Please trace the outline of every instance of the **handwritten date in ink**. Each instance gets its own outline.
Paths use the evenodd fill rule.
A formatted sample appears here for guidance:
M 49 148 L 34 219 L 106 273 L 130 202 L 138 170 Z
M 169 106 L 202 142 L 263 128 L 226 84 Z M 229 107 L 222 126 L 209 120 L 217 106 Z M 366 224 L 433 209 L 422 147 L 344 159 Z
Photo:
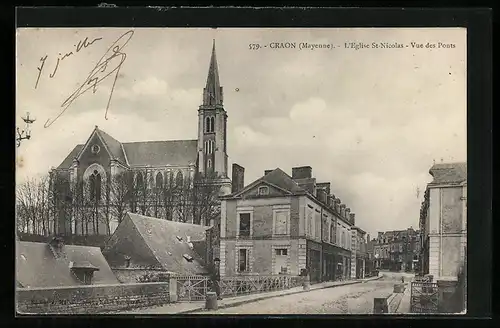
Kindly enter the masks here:
M 74 50 L 67 52 L 63 55 L 60 52 L 57 57 L 55 67 L 49 75 L 51 79 L 55 77 L 59 67 L 60 63 L 67 58 L 72 56 L 78 53 L 83 49 L 87 48 L 93 44 L 97 41 L 102 40 L 102 37 L 96 38 L 89 41 L 88 37 L 84 38 L 86 39 L 81 40 L 76 44 L 74 46 Z M 39 66 L 37 68 L 38 72 L 36 81 L 35 86 L 35 90 L 39 83 L 40 78 L 42 74 L 48 55 L 43 56 L 45 57 L 41 57 Z
M 127 56 L 123 51 L 123 50 L 134 34 L 134 30 L 129 30 L 118 38 L 107 50 L 97 63 L 83 82 L 61 105 L 62 110 L 60 112 L 54 119 L 47 120 L 44 126 L 46 128 L 52 125 L 57 119 L 61 117 L 76 99 L 91 89 L 93 93 L 95 93 L 99 84 L 107 79 L 114 74 L 113 78 L 113 82 L 107 104 L 105 113 L 105 117 L 107 120 L 107 115 L 116 82 L 122 65 L 125 61 Z

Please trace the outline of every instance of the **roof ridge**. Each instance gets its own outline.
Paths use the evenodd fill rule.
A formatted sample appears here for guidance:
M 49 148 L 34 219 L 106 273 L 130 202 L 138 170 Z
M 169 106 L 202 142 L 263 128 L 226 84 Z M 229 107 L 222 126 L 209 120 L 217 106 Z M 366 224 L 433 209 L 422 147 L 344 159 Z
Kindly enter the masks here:
M 176 142 L 195 141 L 199 141 L 196 139 L 175 139 L 173 140 L 151 140 L 141 141 L 125 142 L 121 143 L 126 145 L 130 144 L 145 143 L 150 143 L 159 142 L 157 143 L 164 142 Z

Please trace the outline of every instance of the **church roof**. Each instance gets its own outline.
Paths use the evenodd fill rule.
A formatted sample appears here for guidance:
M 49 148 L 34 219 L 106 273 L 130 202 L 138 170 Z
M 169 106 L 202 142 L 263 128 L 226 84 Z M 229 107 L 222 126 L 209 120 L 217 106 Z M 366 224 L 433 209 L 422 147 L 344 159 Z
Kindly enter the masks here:
M 467 180 L 467 162 L 459 162 L 455 163 L 446 163 L 434 164 L 428 172 L 433 176 L 433 181 L 429 184 L 459 184 Z
M 195 163 L 197 158 L 197 140 L 175 140 L 171 141 L 150 141 L 144 142 L 122 143 L 127 157 L 129 165 L 133 166 L 138 165 L 187 165 L 191 163 Z
M 150 165 L 154 166 L 167 165 L 188 165 L 192 163 L 196 163 L 197 157 L 197 140 L 149 141 L 141 142 L 121 143 L 102 130 L 96 128 L 96 132 L 104 143 L 111 154 L 112 158 L 117 160 L 124 164 L 132 166 Z M 58 167 L 58 169 L 69 169 L 73 161 L 82 151 L 85 145 L 80 143 L 69 154 Z

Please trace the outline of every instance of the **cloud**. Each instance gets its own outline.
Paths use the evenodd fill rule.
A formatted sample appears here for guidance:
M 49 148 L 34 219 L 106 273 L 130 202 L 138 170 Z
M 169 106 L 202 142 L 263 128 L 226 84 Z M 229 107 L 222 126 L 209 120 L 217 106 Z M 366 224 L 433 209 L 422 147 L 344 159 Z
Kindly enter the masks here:
M 161 29 L 138 28 L 126 48 L 127 57 L 115 86 L 107 120 L 103 118 L 113 80 L 103 82 L 96 93 L 88 92 L 79 98 L 51 128 L 43 129 L 43 123 L 59 113 L 61 103 L 79 86 L 108 46 L 127 29 L 25 29 L 17 33 L 16 74 L 16 123 L 27 110 L 36 118 L 31 139 L 17 149 L 18 164 L 22 158 L 23 167 L 16 170 L 16 177 L 45 173 L 52 166 L 58 165 L 76 144 L 85 142 L 96 124 L 119 141 L 196 139 L 198 126 L 198 110 L 206 80 L 213 39 L 217 38 L 217 55 L 225 105 L 228 115 L 228 140 L 229 163 L 236 162 L 245 167 L 245 182 L 249 183 L 261 176 L 265 169 L 280 167 L 290 173 L 293 166 L 311 165 L 317 181 L 331 181 L 333 192 L 355 212 L 357 223 L 365 230 L 373 234 L 380 231 L 417 225 L 421 198 L 416 198 L 416 187 L 423 191 L 430 177 L 428 172 L 433 160 L 460 161 L 466 159 L 466 35 L 463 29 Z M 343 44 L 347 42 L 446 41 L 457 45 L 453 50 L 384 50 L 366 49 L 357 51 L 340 48 L 326 51 L 316 49 L 312 51 L 275 50 L 249 51 L 248 42 L 298 42 Z M 64 51 L 85 37 L 102 39 L 62 64 L 55 78 L 48 78 L 58 53 Z M 37 89 L 33 88 L 40 59 L 48 54 L 45 73 Z

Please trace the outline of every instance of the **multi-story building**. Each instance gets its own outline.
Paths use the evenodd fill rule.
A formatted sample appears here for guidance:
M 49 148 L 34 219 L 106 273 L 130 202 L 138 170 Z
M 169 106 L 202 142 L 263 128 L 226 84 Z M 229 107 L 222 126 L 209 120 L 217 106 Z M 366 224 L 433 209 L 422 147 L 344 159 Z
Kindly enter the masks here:
M 364 278 L 366 270 L 366 263 L 368 258 L 366 240 L 366 232 L 360 228 L 354 225 L 351 230 L 352 241 L 351 246 L 351 279 L 357 279 Z
M 420 215 L 421 243 L 421 273 L 431 275 L 437 280 L 456 280 L 459 272 L 465 261 L 465 253 L 467 242 L 467 163 L 442 163 L 433 165 L 429 172 L 433 179 L 427 186 L 422 205 Z
M 243 169 L 237 165 L 233 165 L 233 193 L 221 197 L 220 272 L 223 276 L 254 274 L 266 275 L 279 274 L 300 275 L 306 270 L 310 273 L 311 282 L 315 282 L 338 279 L 341 275 L 342 279 L 349 279 L 351 270 L 351 230 L 354 225 L 355 215 L 330 192 L 330 183 L 316 183 L 316 179 L 312 177 L 312 167 L 293 167 L 291 177 L 280 169 L 267 170 L 263 176 L 245 187 L 238 180 L 243 178 Z
M 415 271 L 415 262 L 418 258 L 418 255 L 420 251 L 420 245 L 419 232 L 410 227 L 406 230 L 379 232 L 377 237 L 373 246 L 374 250 L 375 264 L 376 268 L 395 271 Z

